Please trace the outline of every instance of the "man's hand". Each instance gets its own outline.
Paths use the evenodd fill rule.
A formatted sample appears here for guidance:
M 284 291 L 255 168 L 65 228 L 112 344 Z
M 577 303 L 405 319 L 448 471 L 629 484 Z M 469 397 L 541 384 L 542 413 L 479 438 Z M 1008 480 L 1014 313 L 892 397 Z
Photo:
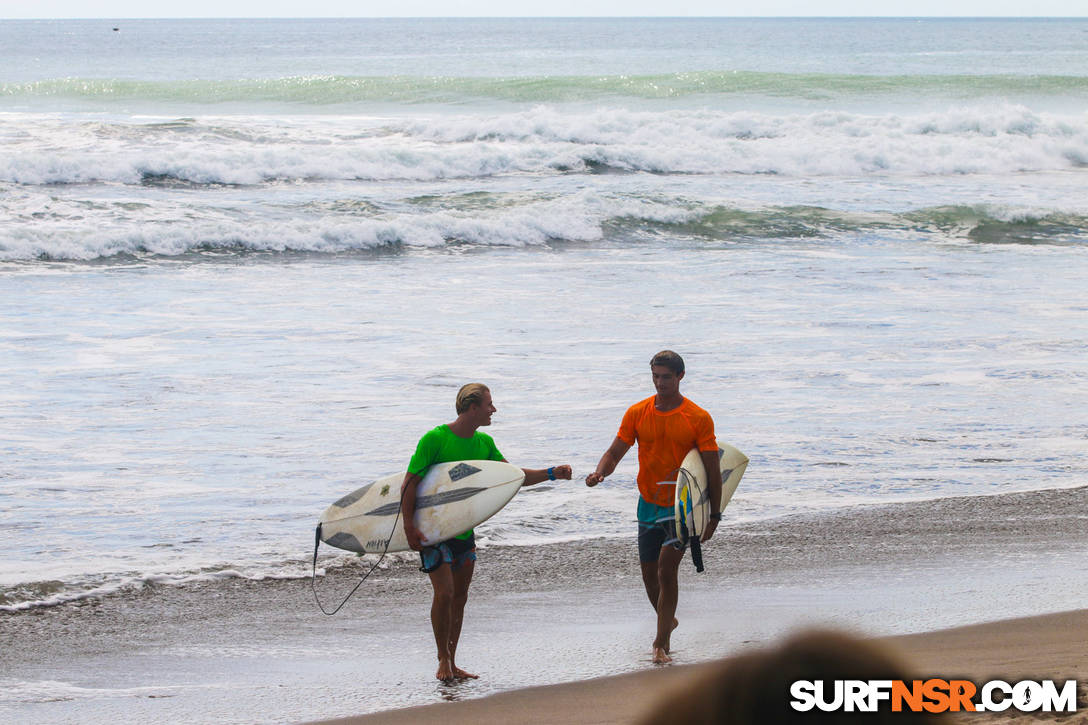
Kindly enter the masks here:
M 570 465 L 564 464 L 553 467 L 553 474 L 557 480 L 558 479 L 570 480 L 572 477 L 572 469 Z
M 423 539 L 422 534 L 416 526 L 406 521 L 404 527 L 405 533 L 409 547 L 415 551 L 421 551 L 423 547 Z
M 604 480 L 604 476 L 596 472 L 593 472 L 587 476 L 585 482 L 588 487 L 592 487 Z
M 701 542 L 706 542 L 710 540 L 716 530 L 719 520 L 715 518 L 710 518 L 704 531 L 700 539 Z

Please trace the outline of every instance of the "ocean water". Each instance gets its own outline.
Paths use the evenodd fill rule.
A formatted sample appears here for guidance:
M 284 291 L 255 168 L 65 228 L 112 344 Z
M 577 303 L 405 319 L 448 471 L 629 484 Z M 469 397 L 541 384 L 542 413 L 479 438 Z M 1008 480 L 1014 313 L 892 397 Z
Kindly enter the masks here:
M 748 453 L 752 461 L 726 519 L 743 523 L 891 502 L 1081 486 L 1088 477 L 1088 20 L 633 20 L 7 21 L 0 23 L 0 517 L 0 611 L 32 609 L 112 592 L 137 593 L 149 583 L 307 577 L 316 518 L 330 501 L 368 481 L 403 469 L 421 433 L 452 418 L 457 386 L 476 379 L 491 385 L 498 411 L 490 432 L 510 461 L 530 467 L 570 463 L 584 479 L 612 439 L 626 405 L 652 394 L 647 361 L 660 348 L 675 348 L 689 363 L 683 391 L 714 415 L 720 436 Z M 478 532 L 487 547 L 629 536 L 634 516 L 633 453 L 604 485 L 589 491 L 578 480 L 527 489 Z M 323 547 L 321 569 L 351 559 Z

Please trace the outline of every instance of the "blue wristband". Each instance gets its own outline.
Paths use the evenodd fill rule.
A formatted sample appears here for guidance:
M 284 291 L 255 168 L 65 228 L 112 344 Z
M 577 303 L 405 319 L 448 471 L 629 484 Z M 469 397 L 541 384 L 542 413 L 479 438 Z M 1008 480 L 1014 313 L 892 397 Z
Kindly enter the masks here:
M 556 480 L 554 473 L 554 467 L 549 467 L 547 470 L 548 479 L 552 481 Z

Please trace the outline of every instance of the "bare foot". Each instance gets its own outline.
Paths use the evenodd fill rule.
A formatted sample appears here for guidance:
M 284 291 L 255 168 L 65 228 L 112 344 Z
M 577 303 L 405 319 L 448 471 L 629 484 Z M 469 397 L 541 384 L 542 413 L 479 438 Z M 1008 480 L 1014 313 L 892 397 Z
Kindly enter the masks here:
M 455 679 L 455 672 L 451 665 L 447 662 L 440 662 L 438 669 L 436 673 L 436 679 L 446 683 L 451 682 Z
M 653 663 L 658 664 L 665 664 L 673 661 L 665 649 L 660 647 L 654 647 L 653 654 Z
M 468 672 L 460 668 L 455 666 L 453 669 L 454 676 L 459 679 L 477 679 L 480 677 L 478 675 Z
M 659 647 L 656 641 L 651 648 L 655 651 L 662 648 L 666 655 L 671 652 L 671 643 L 666 643 L 665 647 Z M 670 629 L 670 634 L 677 628 L 679 623 L 677 618 L 674 617 L 672 625 Z

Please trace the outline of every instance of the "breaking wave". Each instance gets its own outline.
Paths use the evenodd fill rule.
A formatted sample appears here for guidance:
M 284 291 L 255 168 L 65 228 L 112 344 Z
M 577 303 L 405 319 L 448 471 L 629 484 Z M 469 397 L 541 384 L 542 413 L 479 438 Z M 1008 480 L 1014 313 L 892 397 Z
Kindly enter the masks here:
M 104 183 L 139 184 L 249 185 L 318 180 L 425 180 L 482 178 L 500 175 L 549 173 L 766 174 L 790 177 L 827 176 L 988 174 L 1075 169 L 1088 166 L 1088 118 L 1034 112 L 1018 105 L 995 108 L 967 108 L 908 116 L 828 112 L 794 115 L 706 111 L 647 112 L 604 110 L 575 113 L 544 107 L 525 112 L 485 116 L 448 116 L 411 120 L 345 118 L 291 122 L 272 120 L 182 119 L 164 123 L 117 123 L 0 117 L 0 136 L 7 150 L 0 160 L 0 181 L 29 185 Z
M 669 237 L 681 243 L 751 243 L 877 234 L 949 242 L 996 244 L 1084 244 L 1088 239 L 1088 216 L 1051 212 L 1043 213 L 985 206 L 943 206 L 898 213 L 845 211 L 808 206 L 749 208 L 701 204 L 679 200 L 614 199 L 586 196 L 512 204 L 506 199 L 477 195 L 466 210 L 456 208 L 457 200 L 443 200 L 452 208 L 432 210 L 427 200 L 418 200 L 413 213 L 395 213 L 375 207 L 333 203 L 286 222 L 257 217 L 245 219 L 211 218 L 179 224 L 166 221 L 150 222 L 134 218 L 125 223 L 110 222 L 110 207 L 102 208 L 102 223 L 63 223 L 16 226 L 0 231 L 0 261 L 83 261 L 121 257 L 233 256 L 260 253 L 338 254 L 412 248 L 444 248 L 463 245 L 486 247 L 530 247 L 562 242 L 623 244 Z

